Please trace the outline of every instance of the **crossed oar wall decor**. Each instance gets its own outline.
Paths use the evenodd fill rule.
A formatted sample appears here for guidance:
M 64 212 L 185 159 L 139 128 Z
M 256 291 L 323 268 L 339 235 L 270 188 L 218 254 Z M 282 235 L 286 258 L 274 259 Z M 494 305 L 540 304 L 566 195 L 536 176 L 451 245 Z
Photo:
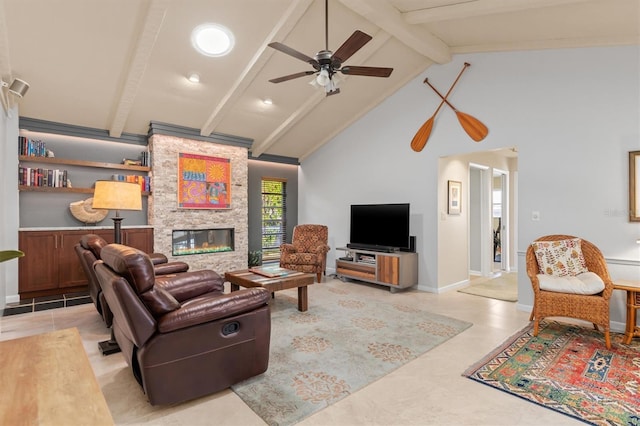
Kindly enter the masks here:
M 448 91 L 444 96 L 432 85 L 428 82 L 428 78 L 425 78 L 424 82 L 435 91 L 442 100 L 434 113 L 420 128 L 415 135 L 410 145 L 414 151 L 419 152 L 424 148 L 431 134 L 436 116 L 441 108 L 445 103 L 454 111 L 462 127 L 465 131 L 474 141 L 479 142 L 485 138 L 488 133 L 488 129 L 484 124 L 474 117 L 456 109 L 447 99 L 463 73 L 470 64 L 464 62 L 464 66 Z

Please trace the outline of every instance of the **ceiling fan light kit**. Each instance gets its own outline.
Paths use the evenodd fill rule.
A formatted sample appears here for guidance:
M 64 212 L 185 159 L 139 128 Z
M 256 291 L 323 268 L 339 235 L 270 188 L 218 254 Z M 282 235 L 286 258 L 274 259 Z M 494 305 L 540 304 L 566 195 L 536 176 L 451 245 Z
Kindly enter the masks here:
M 321 70 L 316 78 L 317 83 L 322 86 L 326 86 L 331 80 L 330 76 L 329 75 L 329 71 L 325 68 L 321 69 Z
M 283 44 L 278 42 L 271 42 L 268 46 L 310 64 L 314 70 L 300 72 L 268 80 L 273 83 L 279 83 L 308 75 L 317 74 L 314 80 L 309 83 L 315 87 L 323 88 L 328 96 L 339 93 L 337 77 L 339 72 L 348 75 L 379 77 L 389 77 L 394 69 L 392 68 L 357 66 L 344 66 L 341 65 L 373 38 L 362 31 L 357 30 L 341 45 L 335 53 L 328 49 L 328 0 L 325 0 L 325 49 L 318 52 L 313 58 Z

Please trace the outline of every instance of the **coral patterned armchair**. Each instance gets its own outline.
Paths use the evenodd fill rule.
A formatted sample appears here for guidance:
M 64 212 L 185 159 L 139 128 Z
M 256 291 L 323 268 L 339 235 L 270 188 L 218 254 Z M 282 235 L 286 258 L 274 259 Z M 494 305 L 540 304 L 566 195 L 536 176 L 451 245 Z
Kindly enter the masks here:
M 280 267 L 307 273 L 317 273 L 317 282 L 321 282 L 322 276 L 326 268 L 326 255 L 330 248 L 327 244 L 328 240 L 328 227 L 324 225 L 308 224 L 296 226 L 293 231 L 292 243 L 281 244 Z

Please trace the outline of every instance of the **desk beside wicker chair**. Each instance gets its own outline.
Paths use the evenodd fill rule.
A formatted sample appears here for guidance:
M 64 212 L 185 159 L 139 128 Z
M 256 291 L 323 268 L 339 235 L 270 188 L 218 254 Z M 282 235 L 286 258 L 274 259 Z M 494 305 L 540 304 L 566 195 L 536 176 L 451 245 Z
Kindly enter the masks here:
M 601 326 L 604 333 L 607 348 L 611 348 L 609 307 L 613 286 L 604 257 L 599 249 L 589 241 L 581 239 L 580 246 L 584 260 L 584 265 L 588 271 L 596 274 L 604 284 L 604 289 L 593 294 L 583 294 L 555 291 L 547 291 L 541 288 L 539 281 L 549 277 L 544 274 L 539 265 L 533 243 L 527 250 L 526 257 L 527 273 L 531 281 L 534 293 L 534 305 L 530 319 L 534 321 L 534 336 L 538 335 L 539 321 L 547 317 L 567 317 L 581 319 L 593 323 L 596 330 Z M 577 238 L 569 235 L 548 235 L 538 238 L 535 242 L 556 242 Z

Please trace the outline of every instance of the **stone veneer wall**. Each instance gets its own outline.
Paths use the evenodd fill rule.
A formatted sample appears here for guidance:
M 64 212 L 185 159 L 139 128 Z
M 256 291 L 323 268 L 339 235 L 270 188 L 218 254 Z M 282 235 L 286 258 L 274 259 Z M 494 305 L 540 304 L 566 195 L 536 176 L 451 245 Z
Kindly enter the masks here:
M 149 199 L 148 213 L 149 223 L 154 229 L 154 251 L 165 254 L 170 260 L 183 261 L 190 265 L 190 270 L 212 269 L 222 275 L 227 271 L 247 268 L 248 255 L 248 161 L 246 148 L 163 135 L 153 134 L 149 140 L 152 164 L 152 187 L 153 195 Z M 231 159 L 231 209 L 178 209 L 177 204 L 177 187 L 178 153 L 188 153 L 227 158 Z M 171 256 L 171 247 L 172 229 L 195 229 L 218 228 L 235 228 L 235 250 L 230 252 L 177 256 Z

